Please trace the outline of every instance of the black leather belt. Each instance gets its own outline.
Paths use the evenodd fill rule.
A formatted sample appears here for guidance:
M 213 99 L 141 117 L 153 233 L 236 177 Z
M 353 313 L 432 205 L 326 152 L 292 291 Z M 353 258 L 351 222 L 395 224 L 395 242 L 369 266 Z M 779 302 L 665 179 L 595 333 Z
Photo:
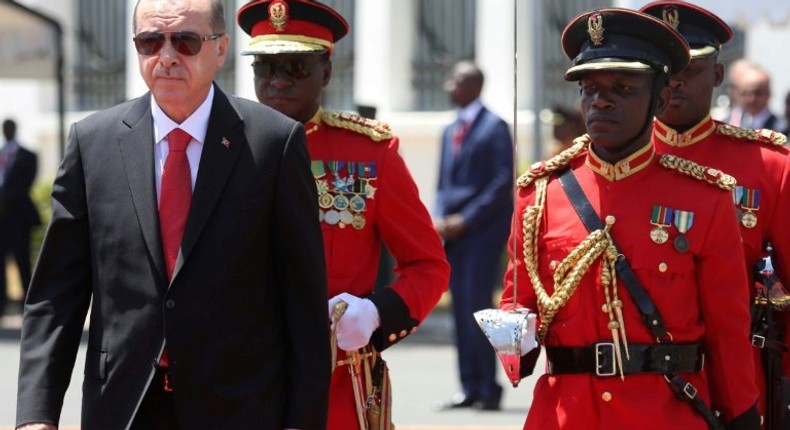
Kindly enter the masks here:
M 788 350 L 788 345 L 780 341 L 770 339 L 765 336 L 755 333 L 751 333 L 751 345 L 756 348 L 762 349 L 766 348 L 773 349 L 782 353 L 787 352 Z
M 701 344 L 672 344 L 638 345 L 629 344 L 628 349 L 630 360 L 626 359 L 625 348 L 622 348 L 623 354 L 623 374 L 652 373 L 692 373 L 701 371 L 704 365 L 704 353 Z M 549 365 L 548 374 L 574 374 L 587 373 L 602 377 L 619 375 L 616 366 L 615 349 L 613 343 L 599 343 L 588 347 L 546 347 Z

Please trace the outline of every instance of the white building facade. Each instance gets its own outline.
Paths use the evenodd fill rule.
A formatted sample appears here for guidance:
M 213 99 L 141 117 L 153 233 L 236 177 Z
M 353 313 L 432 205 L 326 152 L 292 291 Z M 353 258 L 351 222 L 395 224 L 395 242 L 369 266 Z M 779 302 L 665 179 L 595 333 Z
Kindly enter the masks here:
M 560 2 L 549 0 L 324 0 L 343 13 L 352 25 L 351 34 L 337 45 L 334 80 L 327 93 L 327 109 L 353 110 L 358 105 L 375 106 L 379 120 L 390 123 L 402 142 L 402 152 L 418 184 L 424 201 L 430 207 L 433 203 L 441 128 L 453 119 L 454 111 L 441 91 L 441 80 L 456 60 L 473 58 L 486 73 L 483 102 L 518 129 L 518 158 L 522 168 L 544 153 L 533 142 L 546 143 L 550 127 L 538 125 L 533 114 L 556 104 L 574 105 L 577 92 L 575 85 L 562 81 L 562 73 L 569 65 L 559 49 L 559 33 L 574 15 L 589 9 L 608 6 L 639 7 L 647 1 L 633 0 L 577 0 Z M 65 65 L 66 126 L 94 111 L 147 92 L 137 68 L 137 55 L 132 44 L 131 16 L 136 0 L 19 0 L 20 4 L 60 21 L 64 33 Z M 20 141 L 40 154 L 39 181 L 52 181 L 60 156 L 55 80 L 0 79 L 0 118 L 14 118 L 19 124 Z M 790 75 L 778 71 L 788 70 L 788 57 L 780 54 L 782 40 L 790 40 L 784 12 L 790 6 L 776 6 L 771 20 L 740 15 L 729 7 L 743 4 L 738 0 L 694 1 L 716 12 L 724 9 L 735 25 L 749 24 L 741 54 L 773 71 L 773 110 L 782 113 L 784 95 L 790 87 Z M 235 24 L 235 12 L 247 0 L 226 0 L 229 29 L 236 54 L 228 63 L 223 80 L 233 84 L 223 89 L 254 100 L 250 59 L 239 55 L 248 38 Z

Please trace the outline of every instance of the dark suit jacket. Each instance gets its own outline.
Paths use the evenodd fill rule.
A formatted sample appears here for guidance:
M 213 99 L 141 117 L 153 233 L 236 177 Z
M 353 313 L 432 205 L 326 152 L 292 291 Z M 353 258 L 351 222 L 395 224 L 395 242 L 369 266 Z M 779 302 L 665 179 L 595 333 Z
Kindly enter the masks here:
M 472 246 L 483 243 L 504 243 L 507 239 L 513 207 L 513 151 L 512 140 L 507 123 L 484 107 L 472 123 L 462 142 L 460 150 L 457 155 L 453 154 L 453 135 L 455 123 L 448 125 L 444 130 L 442 140 L 436 214 L 442 216 L 459 213 L 463 215 L 469 231 L 454 243 L 446 243 L 446 246 Z
M 127 428 L 154 372 L 153 364 L 167 341 L 177 415 L 183 429 L 228 429 L 232 428 L 324 430 L 330 372 L 325 267 L 314 179 L 310 173 L 303 126 L 258 103 L 226 96 L 217 87 L 181 249 L 172 282 L 168 284 L 159 233 L 153 150 L 154 139 L 149 95 L 97 113 L 72 126 L 67 149 L 53 188 L 53 216 L 27 298 L 22 333 L 17 415 L 17 424 L 36 421 L 57 422 L 89 306 L 91 310 L 83 393 L 82 430 L 110 430 Z
M 19 146 L 13 160 L 4 173 L 4 179 L 0 188 L 0 229 L 17 229 L 22 228 L 27 229 L 41 223 L 39 214 L 30 196 L 30 190 L 37 174 L 37 154 Z

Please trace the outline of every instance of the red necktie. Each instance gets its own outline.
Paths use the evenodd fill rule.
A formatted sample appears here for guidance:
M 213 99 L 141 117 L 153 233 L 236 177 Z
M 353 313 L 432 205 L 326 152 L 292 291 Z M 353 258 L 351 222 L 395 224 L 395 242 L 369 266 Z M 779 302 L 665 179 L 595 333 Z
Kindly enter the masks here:
M 468 130 L 468 126 L 466 122 L 460 119 L 455 125 L 453 135 L 453 154 L 457 156 L 460 151 L 461 145 L 466 134 Z
M 167 135 L 169 151 L 162 174 L 159 209 L 160 221 L 160 231 L 165 259 L 168 280 L 171 280 L 182 239 L 187 218 L 191 203 L 191 172 L 189 163 L 186 153 L 186 148 L 191 140 L 191 135 L 177 127 Z M 168 358 L 166 349 L 160 358 L 159 366 L 168 367 Z M 170 391 L 169 384 L 166 377 L 165 384 L 165 390 Z
M 5 166 L 7 163 L 9 156 L 6 154 L 0 152 L 0 177 L 1 179 L 5 172 Z
M 191 140 L 191 136 L 183 130 L 176 128 L 168 134 L 169 153 L 165 162 L 161 182 L 161 191 L 159 208 L 160 222 L 160 230 L 167 272 L 168 280 L 172 279 L 173 271 L 183 236 L 188 213 L 190 208 L 192 191 L 190 166 L 185 150 Z

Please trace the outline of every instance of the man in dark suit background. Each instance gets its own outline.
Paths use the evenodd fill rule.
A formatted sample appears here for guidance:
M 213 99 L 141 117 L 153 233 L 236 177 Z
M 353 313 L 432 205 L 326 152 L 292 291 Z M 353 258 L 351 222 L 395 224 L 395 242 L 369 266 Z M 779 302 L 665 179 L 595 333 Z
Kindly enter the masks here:
M 141 73 L 151 93 L 100 112 L 71 126 L 68 147 L 53 187 L 53 214 L 25 304 L 17 405 L 17 427 L 27 429 L 56 429 L 89 305 L 91 312 L 83 388 L 82 430 L 231 428 L 324 430 L 330 370 L 329 330 L 326 312 L 326 278 L 315 185 L 310 171 L 303 126 L 258 103 L 226 95 L 213 81 L 229 50 L 222 0 L 140 0 L 135 9 L 134 37 Z
M 782 119 L 778 117 L 770 110 L 769 105 L 771 94 L 771 82 L 769 73 L 763 68 L 757 64 L 745 60 L 740 61 L 736 71 L 730 73 L 733 96 L 735 97 L 735 104 L 724 122 L 743 128 L 780 130 L 784 127 Z
M 31 276 L 30 232 L 33 227 L 41 224 L 40 216 L 30 197 L 30 190 L 37 174 L 37 158 L 36 154 L 22 147 L 16 139 L 17 126 L 15 121 L 8 119 L 1 124 L 6 143 L 0 150 L 0 318 L 7 308 L 7 280 L 5 276 L 5 263 L 7 255 L 12 255 L 19 272 L 23 290 L 26 292 Z
M 480 69 L 473 62 L 463 61 L 455 65 L 445 87 L 453 104 L 460 108 L 457 120 L 446 127 L 443 133 L 437 197 L 435 228 L 444 241 L 448 260 L 451 266 L 450 288 L 452 299 L 462 392 L 455 395 L 443 408 L 473 407 L 483 410 L 499 410 L 502 388 L 496 381 L 496 363 L 494 353 L 473 317 L 473 312 L 491 307 L 494 286 L 498 284 L 503 254 L 513 208 L 513 153 L 512 140 L 507 123 L 484 107 L 480 100 L 484 77 Z

